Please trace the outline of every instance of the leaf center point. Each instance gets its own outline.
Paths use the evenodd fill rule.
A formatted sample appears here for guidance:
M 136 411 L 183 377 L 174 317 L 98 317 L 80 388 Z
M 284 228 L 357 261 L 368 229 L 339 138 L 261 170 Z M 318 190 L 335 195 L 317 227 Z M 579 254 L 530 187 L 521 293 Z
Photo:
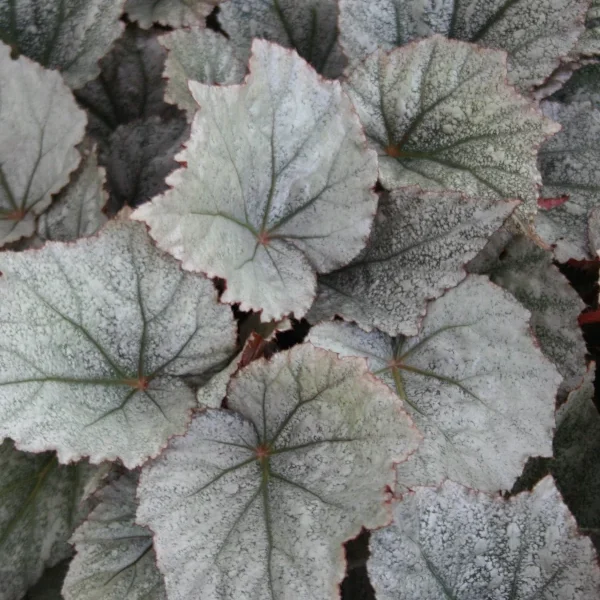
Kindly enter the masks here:
M 268 246 L 270 242 L 269 232 L 265 231 L 266 230 L 261 230 L 257 235 L 257 241 L 259 245 L 264 246 Z
M 267 444 L 261 444 L 255 448 L 255 452 L 257 459 L 262 462 L 266 460 L 270 457 L 271 453 L 271 447 Z
M 149 387 L 150 381 L 146 376 L 141 376 L 135 380 L 135 378 L 122 380 L 124 384 L 140 391 L 146 391 Z

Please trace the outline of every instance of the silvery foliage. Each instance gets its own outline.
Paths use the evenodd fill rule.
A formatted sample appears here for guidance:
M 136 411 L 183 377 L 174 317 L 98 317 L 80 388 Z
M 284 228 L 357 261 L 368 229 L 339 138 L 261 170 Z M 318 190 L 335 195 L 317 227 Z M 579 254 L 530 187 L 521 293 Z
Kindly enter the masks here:
M 587 534 L 599 543 L 598 412 L 593 400 L 593 373 L 576 319 L 584 306 L 552 260 L 588 259 L 600 253 L 600 200 L 597 171 L 600 96 L 598 4 L 597 0 L 57 0 L 0 0 L 0 599 L 5 600 L 189 600 L 321 600 L 338 598 L 346 569 L 343 544 L 364 528 L 372 531 L 368 574 L 379 599 L 594 600 L 600 595 L 598 570 Z M 526 494 L 507 496 L 530 456 L 542 457 L 550 475 Z

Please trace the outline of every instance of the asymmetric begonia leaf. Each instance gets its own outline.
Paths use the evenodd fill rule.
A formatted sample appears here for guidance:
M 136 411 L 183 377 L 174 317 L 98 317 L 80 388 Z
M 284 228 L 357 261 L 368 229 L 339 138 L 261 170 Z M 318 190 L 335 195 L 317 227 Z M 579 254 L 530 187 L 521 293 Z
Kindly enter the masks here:
M 54 453 L 30 454 L 16 450 L 12 442 L 6 439 L 0 446 L 0 563 L 0 597 L 4 600 L 21 600 L 28 588 L 36 582 L 46 568 L 55 565 L 70 555 L 71 551 L 68 541 L 73 531 L 93 506 L 86 499 L 95 490 L 106 471 L 105 467 L 93 467 L 83 462 L 76 465 L 60 466 Z
M 125 10 L 131 20 L 138 22 L 139 26 L 145 29 L 151 28 L 154 23 L 174 28 L 187 27 L 197 25 L 205 25 L 205 19 L 222 0 L 126 0 Z
M 442 33 L 449 38 L 476 43 L 482 46 L 506 51 L 508 55 L 508 81 L 523 91 L 540 84 L 559 66 L 561 58 L 566 57 L 573 48 L 583 30 L 583 19 L 590 0 L 368 0 L 340 0 L 340 14 L 341 44 L 351 63 L 356 64 L 378 48 L 388 50 L 416 39 Z
M 173 173 L 166 182 L 174 188 L 137 209 L 132 218 L 145 221 L 158 245 L 182 261 L 184 269 L 203 271 L 211 277 L 223 277 L 227 283 L 221 301 L 239 302 L 242 310 L 260 310 L 265 322 L 293 312 L 298 319 L 307 312 L 315 296 L 316 272 L 329 272 L 350 262 L 363 248 L 373 220 L 377 198 L 372 189 L 377 178 L 376 153 L 367 149 L 359 120 L 338 82 L 325 81 L 293 51 L 256 39 L 247 82 L 239 86 L 209 86 L 191 82 L 189 87 L 201 108 L 193 121 L 191 138 L 177 158 L 187 166 Z
M 143 468 L 138 493 L 140 503 L 136 518 L 155 532 L 155 548 L 170 600 L 197 598 L 205 600 L 230 600 L 238 598 L 311 600 L 338 597 L 338 586 L 345 572 L 342 543 L 360 532 L 361 527 L 380 527 L 390 519 L 383 489 L 393 482 L 392 462 L 403 460 L 415 448 L 419 435 L 391 390 L 368 374 L 364 359 L 342 359 L 307 343 L 273 356 L 270 361 L 258 360 L 239 372 L 229 385 L 228 407 L 236 412 L 208 409 L 195 416 L 186 436 L 174 438 L 162 455 Z
M 59 73 L 47 70 L 23 56 L 14 61 L 10 56 L 10 48 L 0 42 L 0 78 L 2 85 L 0 100 L 0 246 L 32 234 L 35 230 L 35 216 L 45 210 L 51 202 L 52 196 L 68 183 L 70 172 L 76 168 L 81 156 L 75 147 L 83 139 L 86 121 L 85 113 L 78 108 L 70 91 L 64 83 Z
M 101 71 L 99 76 L 74 93 L 79 104 L 87 110 L 89 121 L 89 133 L 102 144 L 101 149 L 105 146 L 110 136 L 119 126 L 141 119 L 145 119 L 156 116 L 165 117 L 169 116 L 175 111 L 174 107 L 166 103 L 164 99 L 166 83 L 163 78 L 166 50 L 159 44 L 156 32 L 148 32 L 135 28 L 128 28 L 112 49 L 101 61 Z
M 583 531 L 591 535 L 600 550 L 600 464 L 597 459 L 600 454 L 600 415 L 594 403 L 594 364 L 591 364 L 584 385 L 571 393 L 568 400 L 556 413 L 557 429 L 554 440 L 554 460 L 550 463 L 551 471 L 566 502 Z
M 106 216 L 102 211 L 108 200 L 108 194 L 104 191 L 105 177 L 105 169 L 98 167 L 96 147 L 89 145 L 83 149 L 83 159 L 77 171 L 72 174 L 70 183 L 57 197 L 49 209 L 38 218 L 37 233 L 42 240 L 71 241 L 96 233 L 107 220 Z
M 535 223 L 537 234 L 547 243 L 553 246 L 556 259 L 562 263 L 571 258 L 578 259 L 588 258 L 593 251 L 589 246 L 587 235 L 588 216 L 591 209 L 600 204 L 600 146 L 597 141 L 600 130 L 600 109 L 594 108 L 588 100 L 564 105 L 556 103 L 547 104 L 546 110 L 563 125 L 563 130 L 543 145 L 539 152 L 539 162 L 544 184 L 541 193 L 543 198 L 566 200 L 553 208 L 542 210 L 537 215 Z
M 413 335 L 418 332 L 420 321 L 425 313 L 427 301 L 437 297 L 456 285 L 466 276 L 464 265 L 484 247 L 488 239 L 512 213 L 517 203 L 485 199 L 468 199 L 456 192 L 423 192 L 415 187 L 395 191 L 380 198 L 379 209 L 368 246 L 353 262 L 339 270 L 319 278 L 319 292 L 315 303 L 308 314 L 309 321 L 316 322 L 339 315 L 345 319 L 354 321 L 367 331 L 375 327 L 391 335 Z
M 157 569 L 151 531 L 134 523 L 137 503 L 134 499 L 139 476 L 135 473 L 127 473 L 99 492 L 97 499 L 99 503 L 86 520 L 75 532 L 71 539 L 77 553 L 70 566 L 63 588 L 64 600 L 167 600 L 162 576 Z
M 534 208 L 541 176 L 536 167 L 536 147 L 549 135 L 557 131 L 559 126 L 541 115 L 532 102 L 518 95 L 512 87 L 505 83 L 506 70 L 504 53 L 479 48 L 473 45 L 435 36 L 389 52 L 378 51 L 371 55 L 349 75 L 345 88 L 355 105 L 371 146 L 379 152 L 380 182 L 388 189 L 414 184 L 429 189 L 454 189 L 479 198 L 521 198 Z
M 447 478 L 477 489 L 491 491 L 510 489 L 528 457 L 551 455 L 552 430 L 554 423 L 554 400 L 560 378 L 554 366 L 543 356 L 529 330 L 528 313 L 508 294 L 483 277 L 471 275 L 462 284 L 429 305 L 420 336 L 413 338 L 392 338 L 378 331 L 368 333 L 351 324 L 325 323 L 315 327 L 309 332 L 308 341 L 344 356 L 362 356 L 368 360 L 371 371 L 395 389 L 425 438 L 415 455 L 397 467 L 399 491 L 415 485 L 436 485 Z
M 228 85 L 241 83 L 246 73 L 246 60 L 237 56 L 234 45 L 225 36 L 208 29 L 195 28 L 187 30 L 178 30 L 160 37 L 160 42 L 168 51 L 164 72 L 167 83 L 165 98 L 185 110 L 190 121 L 199 107 L 190 92 L 188 84 L 190 80 L 212 85 Z
M 338 42 L 338 0 L 236 0 L 229 0 L 221 5 L 218 17 L 220 23 L 229 36 L 239 55 L 248 59 L 253 38 L 263 38 L 288 48 L 293 48 L 320 73 L 333 79 L 340 76 L 347 62 Z
M 210 281 L 201 276 L 182 272 L 177 262 L 154 246 L 142 225 L 122 219 L 108 223 L 98 235 L 67 244 L 52 241 L 36 252 L 0 252 L 0 435 L 13 437 L 25 451 L 57 450 L 61 463 L 89 456 L 93 462 L 120 458 L 129 469 L 158 453 L 171 435 L 185 432 L 195 400 L 194 391 L 179 377 L 184 375 L 209 376 L 233 350 L 234 328 L 230 308 L 217 303 L 216 293 Z
M 565 277 L 553 263 L 552 254 L 541 249 L 525 236 L 515 237 L 504 249 L 500 258 L 488 273 L 493 282 L 510 291 L 531 314 L 531 326 L 543 352 L 554 362 L 563 378 L 559 391 L 559 397 L 564 398 L 572 390 L 580 385 L 586 372 L 586 346 L 577 318 L 586 306 Z
M 14 52 L 25 55 L 48 68 L 60 70 L 69 86 L 77 89 L 95 77 L 100 71 L 98 62 L 108 51 L 113 42 L 121 35 L 125 25 L 119 20 L 123 10 L 124 0 L 0 0 L 0 39 L 11 46 Z M 47 100 L 48 95 L 42 95 L 43 100 Z
M 379 600 L 596 600 L 600 593 L 600 572 L 593 547 L 588 538 L 579 534 L 575 522 L 554 484 L 549 475 L 530 492 L 524 492 L 507 500 L 472 491 L 449 481 L 438 489 L 420 488 L 406 495 L 394 507 L 394 524 L 371 535 L 371 557 L 368 564 L 369 576 Z

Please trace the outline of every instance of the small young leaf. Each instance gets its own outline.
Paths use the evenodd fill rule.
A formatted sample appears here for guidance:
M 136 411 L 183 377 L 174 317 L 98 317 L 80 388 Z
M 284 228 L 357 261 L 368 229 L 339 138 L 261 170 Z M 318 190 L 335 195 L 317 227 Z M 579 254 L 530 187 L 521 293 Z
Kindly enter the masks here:
M 106 471 L 104 467 L 93 467 L 85 463 L 60 467 L 54 453 L 30 454 L 16 450 L 12 442 L 5 440 L 0 446 L 0 562 L 0 599 L 5 600 L 20 600 L 30 586 L 36 582 L 46 568 L 55 565 L 70 555 L 71 549 L 67 543 L 73 531 L 91 508 L 91 503 L 85 499 L 95 490 Z
M 76 168 L 80 160 L 80 153 L 74 148 L 83 138 L 86 121 L 85 114 L 77 108 L 73 96 L 57 72 L 49 71 L 23 56 L 14 61 L 10 56 L 10 48 L 0 42 L 0 78 L 2 85 L 0 108 L 0 246 L 32 234 L 35 230 L 35 215 L 39 214 L 49 206 L 53 194 L 57 193 L 69 181 L 69 173 Z
M 208 29 L 194 28 L 190 30 L 180 30 L 161 36 L 159 41 L 168 51 L 163 77 L 167 78 L 166 100 L 185 110 L 190 122 L 199 107 L 190 92 L 188 84 L 189 80 L 211 85 L 228 85 L 241 83 L 246 73 L 246 59 L 238 57 L 232 44 L 222 35 Z
M 595 56 L 600 55 L 600 0 L 592 0 L 591 5 L 587 13 L 585 21 L 586 28 L 583 34 L 581 35 L 573 52 L 575 56 L 580 55 Z
M 239 55 L 248 59 L 253 38 L 262 38 L 295 50 L 320 73 L 333 79 L 340 76 L 344 68 L 346 61 L 338 42 L 338 0 L 230 0 L 221 5 L 218 17 L 223 29 L 227 32 Z
M 241 309 L 262 311 L 261 318 L 267 322 L 293 312 L 298 319 L 306 313 L 315 296 L 316 272 L 329 272 L 350 262 L 366 244 L 376 206 L 376 196 L 372 191 L 377 175 L 375 152 L 367 149 L 360 123 L 338 82 L 323 81 L 296 53 L 265 41 L 255 40 L 249 75 L 244 85 L 219 87 L 191 83 L 189 87 L 202 108 L 195 117 L 189 142 L 177 158 L 188 165 L 166 179 L 173 188 L 137 210 L 132 217 L 147 222 L 158 245 L 181 260 L 185 269 L 204 271 L 211 277 L 222 277 L 228 282 L 221 301 L 240 302 Z
M 371 534 L 371 558 L 368 564 L 369 576 L 379 600 L 534 600 L 596 600 L 600 593 L 600 572 L 594 550 L 588 538 L 581 536 L 552 479 L 549 475 L 539 483 L 531 493 L 525 492 L 506 500 L 469 490 L 449 481 L 438 489 L 420 488 L 404 496 L 394 509 L 394 525 Z
M 411 459 L 397 466 L 399 491 L 418 485 L 436 485 L 447 478 L 477 489 L 491 491 L 510 489 L 528 457 L 550 455 L 554 414 L 554 400 L 560 378 L 554 366 L 542 355 L 529 331 L 529 314 L 511 296 L 482 277 L 471 275 L 459 286 L 430 304 L 420 335 L 414 338 L 392 338 L 378 331 L 367 333 L 350 324 L 326 323 L 314 327 L 309 334 L 308 341 L 344 356 L 361 356 L 367 358 L 371 370 L 397 391 L 425 438 Z
M 341 43 L 352 65 L 358 63 L 377 48 L 388 50 L 416 39 L 438 33 L 454 39 L 477 43 L 485 47 L 506 51 L 508 55 L 508 81 L 524 91 L 542 83 L 559 66 L 561 58 L 566 57 L 575 45 L 583 29 L 583 18 L 590 0 L 368 0 L 340 0 Z
M 528 202 L 531 210 L 535 209 L 540 176 L 536 167 L 536 147 L 549 135 L 558 131 L 558 125 L 542 116 L 533 103 L 516 94 L 513 88 L 505 83 L 506 73 L 505 58 L 502 52 L 481 49 L 472 45 L 435 36 L 388 53 L 379 51 L 370 56 L 350 74 L 345 87 L 356 107 L 371 145 L 380 155 L 380 178 L 383 186 L 389 189 L 412 184 L 431 189 L 454 189 L 473 197 L 490 198 L 519 198 Z
M 595 109 L 600 109 L 600 64 L 594 63 L 585 66 L 576 70 L 563 87 L 552 96 L 550 100 L 554 100 L 564 104 L 572 104 L 584 102 L 590 102 Z
M 121 219 L 109 223 L 97 236 L 69 244 L 51 242 L 39 251 L 0 253 L 0 405 L 0 435 L 13 437 L 27 451 L 57 450 L 61 463 L 89 456 L 93 462 L 120 458 L 129 469 L 159 452 L 169 437 L 184 432 L 195 403 L 194 393 L 179 376 L 188 375 L 207 377 L 232 352 L 234 337 L 233 319 L 229 308 L 218 304 L 213 286 L 204 277 L 182 272 L 176 261 L 155 248 L 142 225 Z
M 543 352 L 554 362 L 563 378 L 559 392 L 559 399 L 564 398 L 572 390 L 580 385 L 586 371 L 586 346 L 577 318 L 586 306 L 567 280 L 553 263 L 552 254 L 541 249 L 525 236 L 519 236 L 514 238 L 504 249 L 503 256 L 487 273 L 493 282 L 510 291 L 524 307 L 531 311 L 531 326 Z
M 456 192 L 422 192 L 418 188 L 412 187 L 395 191 L 380 198 L 379 209 L 368 246 L 349 266 L 319 278 L 319 294 L 307 317 L 312 322 L 333 318 L 336 314 L 358 323 L 362 328 L 369 330 L 375 327 L 391 335 L 413 335 L 417 333 L 428 300 L 438 297 L 447 289 L 456 286 L 466 275 L 464 265 L 484 247 L 488 239 L 510 215 L 517 203 L 485 199 L 468 199 Z
M 139 489 L 138 521 L 154 530 L 157 555 L 170 599 L 234 600 L 241 597 L 306 600 L 337 597 L 344 570 L 342 542 L 358 534 L 362 526 L 373 528 L 385 524 L 389 518 L 383 488 L 393 482 L 393 461 L 403 460 L 414 448 L 419 436 L 391 390 L 368 375 L 365 361 L 358 359 L 341 360 L 332 354 L 305 344 L 275 355 L 269 362 L 262 359 L 251 363 L 233 379 L 228 392 L 229 407 L 238 413 L 208 409 L 195 417 L 186 436 L 173 438 L 163 454 L 143 468 Z
M 132 21 L 137 21 L 141 28 L 148 29 L 155 23 L 165 26 L 175 28 L 186 27 L 198 25 L 205 26 L 205 19 L 222 0 L 126 0 L 125 10 Z
M 119 20 L 123 10 L 124 0 L 0 0 L 0 39 L 11 46 L 16 53 L 23 54 L 49 68 L 60 70 L 69 86 L 73 88 L 79 88 L 99 74 L 100 70 L 98 62 L 108 51 L 113 42 L 120 36 L 124 28 L 123 24 Z M 40 97 L 48 100 L 47 94 Z M 30 97 L 37 97 L 32 92 Z M 4 74 L 1 78 L 6 81 Z
M 136 473 L 127 473 L 100 492 L 98 497 L 99 503 L 86 520 L 75 532 L 71 540 L 77 553 L 70 566 L 63 588 L 64 600 L 166 600 L 163 578 L 157 568 L 151 532 L 134 523 L 136 508 L 135 494 L 138 478 Z
M 108 218 L 102 211 L 107 202 L 108 196 L 104 189 L 105 179 L 105 170 L 98 167 L 96 147 L 89 144 L 83 150 L 83 159 L 77 171 L 72 174 L 70 183 L 56 198 L 50 209 L 41 215 L 38 220 L 37 233 L 42 240 L 71 241 L 96 233 Z
M 591 534 L 596 543 L 596 547 L 600 549 L 600 464 L 598 460 L 600 453 L 600 415 L 594 403 L 594 364 L 591 363 L 584 385 L 571 393 L 568 400 L 557 412 L 557 429 L 554 440 L 554 459 L 551 463 L 551 470 L 560 491 L 582 530 Z
M 589 211 L 595 206 L 600 204 L 600 171 L 598 167 L 600 160 L 600 146 L 597 141 L 600 131 L 600 110 L 592 107 L 590 102 L 574 102 L 568 105 L 551 104 L 547 108 L 563 127 L 562 131 L 544 145 L 539 152 L 539 162 L 544 185 L 541 194 L 543 198 L 556 198 L 568 195 L 568 201 L 549 210 L 540 211 L 537 215 L 535 225 L 538 235 L 547 243 L 555 246 L 554 253 L 557 260 L 563 263 L 571 258 L 578 259 L 588 258 L 593 251 L 589 246 L 587 235 L 587 226 Z

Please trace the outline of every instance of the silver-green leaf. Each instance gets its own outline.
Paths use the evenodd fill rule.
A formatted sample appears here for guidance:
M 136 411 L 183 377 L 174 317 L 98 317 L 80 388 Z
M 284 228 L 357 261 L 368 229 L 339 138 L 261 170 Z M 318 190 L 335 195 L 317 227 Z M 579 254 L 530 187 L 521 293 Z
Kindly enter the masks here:
M 89 456 L 92 462 L 120 459 L 129 469 L 158 453 L 171 435 L 184 433 L 195 403 L 195 393 L 180 376 L 187 375 L 207 379 L 233 349 L 234 327 L 230 308 L 218 304 L 213 284 L 202 276 L 182 272 L 176 260 L 156 249 L 142 225 L 121 219 L 109 223 L 98 235 L 72 243 L 48 242 L 42 250 L 0 253 L 0 435 L 13 437 L 23 449 L 36 452 L 55 448 L 62 463 Z
M 405 495 L 394 509 L 394 522 L 390 527 L 374 533 L 371 538 L 371 557 L 368 564 L 369 577 L 379 600 L 596 600 L 600 594 L 600 569 L 590 540 L 580 534 L 551 477 L 546 477 L 530 492 L 525 492 L 506 500 L 470 490 L 448 481 L 438 489 L 420 488 Z
M 393 481 L 393 462 L 403 460 L 414 448 L 419 436 L 392 391 L 369 375 L 364 359 L 342 359 L 306 343 L 275 355 L 270 361 L 257 360 L 237 374 L 228 388 L 228 407 L 236 412 L 208 409 L 195 417 L 186 436 L 173 439 L 163 454 L 143 468 L 139 488 L 138 522 L 150 526 L 155 533 L 155 547 L 170 599 L 234 600 L 241 597 L 265 600 L 336 598 L 345 569 L 342 542 L 358 534 L 362 526 L 372 528 L 385 524 L 390 519 L 383 489 Z
M 158 245 L 182 261 L 183 267 L 227 280 L 222 302 L 239 302 L 242 310 L 258 310 L 265 322 L 292 313 L 301 318 L 314 300 L 317 272 L 328 272 L 347 264 L 363 249 L 371 227 L 378 199 L 372 190 L 377 176 L 375 152 L 367 149 L 360 122 L 339 83 L 325 81 L 293 51 L 256 39 L 250 64 L 250 74 L 242 86 L 211 86 L 190 82 L 190 89 L 202 109 L 195 115 L 190 139 L 177 158 L 187 165 L 166 179 L 172 189 L 137 209 L 132 218 L 146 222 Z
M 351 72 L 344 86 L 354 103 L 365 129 L 370 145 L 378 151 L 381 184 L 388 189 L 409 185 L 418 185 L 425 189 L 448 189 L 460 191 L 472 197 L 489 198 L 519 198 L 527 202 L 528 211 L 534 211 L 541 179 L 536 166 L 537 147 L 549 135 L 558 131 L 559 126 L 543 116 L 532 102 L 520 96 L 506 82 L 505 56 L 501 52 L 479 48 L 473 45 L 435 36 L 386 53 L 380 50 L 371 55 Z

